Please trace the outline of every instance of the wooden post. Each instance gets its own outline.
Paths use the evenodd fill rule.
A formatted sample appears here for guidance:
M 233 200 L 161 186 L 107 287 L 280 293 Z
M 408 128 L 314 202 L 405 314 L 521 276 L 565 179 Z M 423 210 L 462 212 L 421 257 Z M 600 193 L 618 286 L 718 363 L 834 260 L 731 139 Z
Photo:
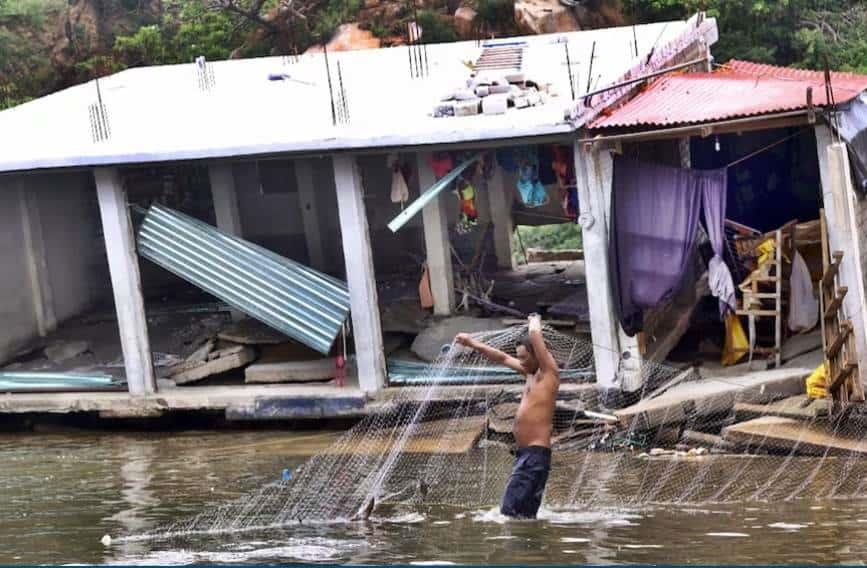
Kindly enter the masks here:
M 41 220 L 39 214 L 37 195 L 27 189 L 23 179 L 19 179 L 17 186 L 18 191 L 27 269 L 32 293 L 36 323 L 39 335 L 43 337 L 56 328 L 57 324 L 56 316 L 54 312 L 53 295 L 49 280 Z
M 497 263 L 500 268 L 515 269 L 512 247 L 512 236 L 514 229 L 512 217 L 512 193 L 507 185 L 512 176 L 506 176 L 502 169 L 495 163 L 493 167 L 493 176 L 487 183 L 488 199 L 490 207 L 491 220 L 494 226 L 494 241 Z
M 293 162 L 297 186 L 303 226 L 310 265 L 317 270 L 326 271 L 326 261 L 323 246 L 324 233 L 321 228 L 313 176 L 313 162 L 308 159 L 300 159 Z
M 423 223 L 427 262 L 434 304 L 434 314 L 445 316 L 452 314 L 455 306 L 454 277 L 447 219 L 446 199 L 453 197 L 446 192 L 442 192 L 422 209 Z M 428 155 L 417 153 L 417 160 L 419 191 L 423 191 L 436 183 L 436 178 L 426 159 Z
M 94 175 L 115 304 L 129 392 L 136 397 L 156 392 L 156 388 L 137 256 L 132 225 L 129 215 L 126 195 L 116 168 L 95 168 Z
M 366 392 L 375 392 L 383 388 L 386 382 L 385 362 L 375 277 L 369 231 L 365 208 L 361 179 L 353 155 L 337 155 L 332 158 L 339 218 L 351 307 L 352 327 L 360 388 Z
M 850 166 L 845 144 L 834 142 L 829 128 L 824 124 L 815 126 L 824 211 L 828 233 L 829 247 L 832 252 L 838 250 L 844 252 L 838 276 L 841 285 L 850 290 L 843 302 L 843 312 L 853 325 L 858 355 L 859 373 L 863 374 L 867 366 L 867 335 L 864 328 L 865 295 L 858 226 L 856 209 L 858 205 L 851 179 Z
M 209 177 L 217 225 L 219 229 L 238 237 L 243 237 L 236 188 L 233 173 L 232 165 L 227 163 L 218 163 L 209 166 Z

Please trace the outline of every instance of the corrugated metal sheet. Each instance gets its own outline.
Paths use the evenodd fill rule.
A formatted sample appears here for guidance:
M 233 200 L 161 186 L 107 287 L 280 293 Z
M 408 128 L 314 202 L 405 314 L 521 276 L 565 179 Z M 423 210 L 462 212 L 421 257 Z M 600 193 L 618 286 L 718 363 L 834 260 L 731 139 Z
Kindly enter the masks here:
M 118 380 L 109 375 L 102 373 L 68 373 L 46 372 L 0 372 L 0 392 L 39 392 L 105 390 L 121 389 L 126 381 Z
M 324 354 L 328 353 L 349 312 L 349 295 L 346 283 L 285 258 L 263 248 L 218 230 L 212 226 L 160 205 L 154 205 L 149 209 L 138 235 L 139 254 L 248 315 Z
M 803 109 L 807 108 L 806 92 L 808 87 L 813 88 L 813 103 L 818 106 L 827 105 L 823 72 L 786 68 L 734 60 L 712 73 L 688 73 L 668 75 L 657 80 L 644 91 L 625 105 L 591 123 L 591 129 L 644 126 L 670 126 L 699 123 Z M 867 88 L 867 76 L 848 73 L 832 73 L 832 84 L 836 102 L 841 103 L 851 100 Z

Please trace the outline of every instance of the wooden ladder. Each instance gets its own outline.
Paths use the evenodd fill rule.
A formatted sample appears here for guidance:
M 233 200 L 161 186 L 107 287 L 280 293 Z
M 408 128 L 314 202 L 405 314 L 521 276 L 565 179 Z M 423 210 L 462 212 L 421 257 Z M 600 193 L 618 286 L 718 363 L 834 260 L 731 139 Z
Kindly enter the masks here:
M 775 248 L 773 260 L 770 261 L 766 275 L 762 276 L 752 276 L 749 290 L 743 292 L 743 299 L 742 308 L 736 311 L 737 316 L 747 316 L 750 320 L 749 332 L 750 336 L 750 363 L 754 354 L 761 354 L 774 357 L 776 367 L 780 367 L 782 351 L 782 297 L 784 232 L 788 226 L 776 230 L 774 234 Z M 774 318 L 774 346 L 755 346 L 755 323 L 756 318 Z M 773 291 L 762 291 L 759 284 L 772 284 Z M 760 243 L 768 239 L 761 239 Z
M 848 290 L 846 286 L 839 286 L 839 272 L 844 253 L 836 250 L 830 255 L 824 211 L 820 211 L 822 248 L 823 274 L 820 283 L 820 310 L 824 357 L 828 393 L 836 405 L 843 408 L 851 402 L 864 402 L 864 394 L 858 370 L 858 359 L 852 322 L 844 316 L 841 309 Z

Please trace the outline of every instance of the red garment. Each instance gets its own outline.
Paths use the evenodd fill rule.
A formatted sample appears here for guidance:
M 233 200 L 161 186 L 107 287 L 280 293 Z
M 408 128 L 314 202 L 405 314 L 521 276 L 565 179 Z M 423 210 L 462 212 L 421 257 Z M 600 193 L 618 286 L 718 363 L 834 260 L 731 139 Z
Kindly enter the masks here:
M 450 155 L 446 153 L 433 153 L 428 159 L 428 163 L 432 170 L 436 179 L 440 179 L 454 169 L 453 162 Z

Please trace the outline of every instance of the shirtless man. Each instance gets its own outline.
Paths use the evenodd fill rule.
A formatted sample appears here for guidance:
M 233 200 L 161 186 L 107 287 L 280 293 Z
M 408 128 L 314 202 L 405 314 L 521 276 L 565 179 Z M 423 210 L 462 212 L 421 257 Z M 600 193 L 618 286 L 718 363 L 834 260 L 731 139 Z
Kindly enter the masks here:
M 551 458 L 551 438 L 556 397 L 558 392 L 560 379 L 558 366 L 554 358 L 548 350 L 542 335 L 541 321 L 538 315 L 530 315 L 528 333 L 520 338 L 516 358 L 475 340 L 467 334 L 463 333 L 457 335 L 454 341 L 477 351 L 491 361 L 510 368 L 526 377 L 526 383 L 514 423 L 513 431 L 517 444 L 515 464 L 501 504 L 501 514 L 517 518 L 535 518 L 541 503 L 550 468 Z

